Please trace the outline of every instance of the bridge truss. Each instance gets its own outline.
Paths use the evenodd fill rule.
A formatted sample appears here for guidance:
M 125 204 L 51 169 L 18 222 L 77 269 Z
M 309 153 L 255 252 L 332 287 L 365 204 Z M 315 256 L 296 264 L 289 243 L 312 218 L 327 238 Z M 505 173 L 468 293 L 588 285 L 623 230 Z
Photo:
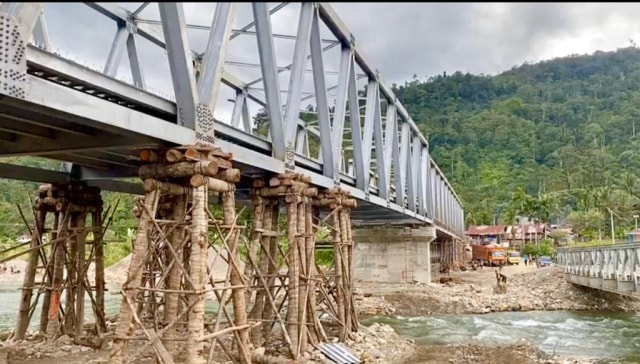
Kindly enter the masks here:
M 640 244 L 623 244 L 617 245 L 580 248 L 562 249 L 558 251 L 557 259 L 559 265 L 563 266 L 565 278 L 569 282 L 616 293 L 627 294 L 639 294 L 640 276 Z
M 37 3 L 2 3 L 3 13 L 21 20 L 18 33 L 26 46 L 22 50 L 4 40 L 0 46 L 17 55 L 3 68 L 0 107 L 0 156 L 42 156 L 67 162 L 68 172 L 45 171 L 5 164 L 0 165 L 0 176 L 43 182 L 64 182 L 74 178 L 108 190 L 139 193 L 141 189 L 119 179 L 135 176 L 141 163 L 136 153 L 142 147 L 186 145 L 205 140 L 232 154 L 244 177 L 295 170 L 311 177 L 313 185 L 326 188 L 340 187 L 362 202 L 353 215 L 353 224 L 435 224 L 440 235 L 457 238 L 464 237 L 463 206 L 447 179 L 430 156 L 427 140 L 379 73 L 368 60 L 352 35 L 328 3 L 281 3 L 270 7 L 268 3 L 218 3 L 195 10 L 181 3 L 92 3 L 59 5 L 47 4 L 45 8 L 67 5 L 72 16 L 81 4 L 90 15 L 82 16 L 84 29 L 72 28 L 80 41 L 84 32 L 103 35 L 105 19 L 115 25 L 110 45 L 103 47 L 106 58 L 98 69 L 72 60 L 53 50 L 48 31 L 59 17 L 47 17 Z M 159 85 L 169 88 L 165 95 L 151 90 Z M 97 44 L 77 44 L 76 53 Z M 241 183 L 237 191 L 249 193 L 250 187 Z M 12 31 L 8 25 L 2 29 L 8 35 Z

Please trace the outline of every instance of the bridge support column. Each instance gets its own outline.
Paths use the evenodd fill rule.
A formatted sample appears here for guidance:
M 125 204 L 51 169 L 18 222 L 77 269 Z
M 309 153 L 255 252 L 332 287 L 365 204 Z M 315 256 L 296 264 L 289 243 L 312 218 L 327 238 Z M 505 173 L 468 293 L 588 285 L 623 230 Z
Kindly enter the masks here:
M 122 363 L 124 359 L 133 360 L 153 347 L 160 363 L 170 363 L 183 360 L 187 363 L 206 363 L 205 342 L 209 345 L 209 358 L 213 355 L 215 344 L 220 345 L 224 352 L 243 363 L 250 363 L 249 340 L 246 294 L 248 284 L 242 275 L 239 246 L 240 236 L 235 204 L 235 185 L 240 179 L 240 170 L 232 168 L 231 157 L 217 148 L 200 146 L 186 146 L 165 151 L 143 150 L 140 154 L 141 160 L 151 163 L 140 167 L 139 174 L 144 181 L 144 198 L 138 199 L 135 214 L 140 218 L 127 279 L 121 290 L 123 296 L 110 357 L 110 363 Z M 205 318 L 205 300 L 207 296 L 217 302 L 219 312 L 210 324 Z M 136 339 L 148 340 L 147 344 L 134 353 L 125 353 L 127 341 Z M 216 278 L 216 267 L 223 259 L 228 262 L 226 275 Z M 222 204 L 213 211 L 209 209 L 209 193 L 217 195 Z M 234 336 L 235 352 L 219 338 L 226 333 Z M 225 308 L 230 299 L 233 304 L 233 315 Z M 216 252 L 213 260 L 208 259 L 209 250 Z
M 357 319 L 353 302 L 351 279 L 351 258 L 350 209 L 356 206 L 356 202 L 340 190 L 334 189 L 321 192 L 309 185 L 310 179 L 295 173 L 284 173 L 265 181 L 261 179 L 254 180 L 253 197 L 254 210 L 252 230 L 248 248 L 248 265 L 245 269 L 245 274 L 257 289 L 248 293 L 248 301 L 254 302 L 249 311 L 249 320 L 262 321 L 262 328 L 255 327 L 251 332 L 251 341 L 258 347 L 281 335 L 288 346 L 291 355 L 295 360 L 311 346 L 327 340 L 333 333 L 323 326 L 320 317 L 323 311 L 338 319 L 338 336 L 341 341 L 346 340 L 348 333 L 357 330 Z M 316 236 L 324 236 L 333 248 L 334 269 L 330 272 L 315 259 Z M 285 221 L 279 221 L 281 207 L 285 208 L 286 228 L 280 228 Z M 286 237 L 286 250 L 280 247 L 279 237 Z M 280 323 L 280 330 L 273 330 L 276 323 Z M 285 300 L 288 308 L 283 310 Z
M 87 343 L 84 337 L 85 294 L 91 298 L 96 333 L 100 334 L 106 331 L 104 312 L 104 253 L 102 239 L 102 201 L 99 189 L 76 184 L 40 186 L 33 208 L 35 216 L 35 226 L 31 229 L 31 248 L 26 252 L 30 255 L 25 273 L 21 300 L 13 339 L 18 340 L 23 339 L 40 297 L 43 293 L 43 303 L 41 311 L 39 329 L 42 334 L 48 334 L 53 337 L 66 334 L 75 338 L 76 343 Z M 35 282 L 39 265 L 43 267 L 41 283 Z M 94 278 L 88 273 L 91 263 L 94 263 Z M 47 227 L 47 216 L 53 217 L 53 223 Z M 65 294 L 65 306 L 63 312 L 60 301 Z M 32 303 L 35 288 L 39 289 Z M 46 242 L 47 232 L 50 233 L 50 240 Z M 88 344 L 99 347 L 99 343 Z
M 417 228 L 403 227 L 376 226 L 353 229 L 353 238 L 356 242 L 354 253 L 354 278 L 361 281 L 395 283 L 408 283 L 415 282 L 426 283 L 431 281 L 430 245 L 436 236 L 435 227 L 421 227 Z

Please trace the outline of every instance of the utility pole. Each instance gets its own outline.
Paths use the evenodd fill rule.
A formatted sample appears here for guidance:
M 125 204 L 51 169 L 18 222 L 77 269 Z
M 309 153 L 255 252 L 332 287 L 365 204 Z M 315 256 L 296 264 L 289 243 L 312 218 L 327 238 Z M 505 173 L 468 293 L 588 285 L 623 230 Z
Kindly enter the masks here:
M 609 209 L 610 215 L 611 229 L 611 233 L 612 245 L 616 244 L 615 243 L 615 233 L 614 224 L 613 213 L 611 209 L 607 208 L 608 211 Z
M 639 215 L 633 215 L 633 216 L 635 220 L 635 230 L 638 230 L 638 217 L 640 217 Z

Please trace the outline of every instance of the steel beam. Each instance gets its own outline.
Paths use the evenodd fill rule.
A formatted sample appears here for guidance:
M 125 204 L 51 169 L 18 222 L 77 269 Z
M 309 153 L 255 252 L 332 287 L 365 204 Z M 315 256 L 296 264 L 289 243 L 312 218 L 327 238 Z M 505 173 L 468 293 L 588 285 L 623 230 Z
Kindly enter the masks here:
M 162 27 L 166 43 L 170 69 L 178 110 L 178 124 L 194 130 L 196 126 L 196 100 L 197 94 L 193 64 L 193 60 L 189 46 L 186 31 L 182 3 L 168 2 L 159 3 L 160 16 L 162 20 Z
M 343 46 L 341 51 L 340 66 L 337 91 L 334 108 L 333 118 L 331 143 L 333 148 L 332 153 L 334 165 L 333 173 L 329 177 L 333 178 L 337 181 L 341 168 L 343 144 L 344 128 L 346 113 L 348 90 L 348 83 L 353 63 L 351 49 L 347 46 Z
M 147 115 L 93 96 L 29 75 L 27 77 L 28 101 L 51 110 L 57 110 L 68 117 L 71 110 L 74 119 L 86 126 L 95 127 L 108 132 L 119 132 L 123 130 L 146 137 L 183 145 L 193 143 L 194 135 L 188 129 L 166 122 L 162 122 L 158 119 L 150 121 Z M 4 98 L 0 103 L 9 101 Z M 110 142 L 117 144 L 118 140 Z
M 252 3 L 253 12 L 257 36 L 258 49 L 259 53 L 267 106 L 267 110 L 270 121 L 269 125 L 272 144 L 273 156 L 279 160 L 286 161 L 286 145 L 284 133 L 284 120 L 281 106 L 279 84 L 276 68 L 276 60 L 274 50 L 271 25 L 266 3 Z M 288 169 L 293 166 L 287 165 Z
M 322 53 L 322 48 L 320 35 L 319 20 L 317 12 L 313 15 L 310 39 L 310 54 L 312 63 L 313 75 L 320 133 L 320 155 L 323 165 L 323 173 L 325 176 L 332 177 L 334 172 L 334 161 L 332 148 L 331 123 L 327 93 L 327 89 L 325 77 L 324 63 Z
M 135 34 L 130 33 L 127 38 L 126 44 L 134 86 L 135 86 L 141 89 L 145 89 L 145 82 L 143 72 L 141 67 L 136 45 Z
M 113 78 L 106 77 L 101 73 L 75 63 L 33 46 L 28 46 L 27 53 L 27 64 L 31 69 L 42 70 L 50 74 L 57 75 L 65 75 L 65 78 L 74 83 L 87 86 L 87 88 L 95 90 L 95 93 L 106 93 L 127 101 L 146 105 L 144 106 L 165 115 L 171 115 L 173 120 L 177 114 L 175 103 L 143 90 L 135 88 L 128 84 Z
M 351 142 L 353 149 L 353 163 L 355 168 L 356 186 L 368 193 L 369 183 L 369 169 L 370 165 L 369 161 L 365 159 L 363 148 L 363 137 L 361 129 L 361 121 L 358 92 L 357 88 L 356 73 L 355 65 L 352 58 L 351 70 L 348 81 L 348 103 L 351 132 Z M 370 158 L 371 150 L 371 141 L 369 135 L 368 152 Z
M 123 52 L 125 48 L 126 41 L 129 34 L 127 30 L 125 25 L 118 23 L 117 28 L 103 71 L 104 74 L 111 77 L 115 76 L 120 63 Z
M 298 122 L 300 111 L 300 104 L 303 87 L 304 77 L 304 72 L 306 67 L 307 51 L 309 44 L 311 33 L 312 20 L 314 13 L 314 4 L 310 2 L 302 2 L 298 26 L 297 38 L 295 43 L 291 74 L 287 97 L 284 125 L 284 141 L 287 152 L 287 157 L 284 162 L 293 168 L 295 164 L 293 151 L 296 150 L 296 133 L 298 129 Z
M 216 7 L 212 23 L 202 68 L 202 72 L 198 81 L 198 87 L 199 103 L 204 104 L 209 106 L 213 112 L 217 99 L 222 73 L 223 64 L 226 58 L 227 45 L 229 41 L 230 32 L 234 17 L 235 7 L 233 3 L 221 3 L 216 3 Z

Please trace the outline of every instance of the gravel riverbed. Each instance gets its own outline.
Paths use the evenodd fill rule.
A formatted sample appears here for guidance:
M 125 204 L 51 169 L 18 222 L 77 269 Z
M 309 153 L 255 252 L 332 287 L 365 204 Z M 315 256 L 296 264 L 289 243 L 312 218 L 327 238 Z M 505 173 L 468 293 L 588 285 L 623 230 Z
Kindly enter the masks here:
M 546 310 L 567 310 L 578 311 L 582 310 L 627 312 L 640 310 L 640 300 L 578 286 L 566 282 L 559 267 L 555 266 L 540 268 L 521 265 L 504 267 L 502 271 L 507 277 L 507 292 L 503 294 L 496 294 L 493 289 L 496 284 L 495 273 L 496 268 L 485 268 L 481 270 L 461 272 L 442 277 L 446 283 L 405 284 L 358 283 L 358 309 L 362 315 L 384 315 L 427 316 L 447 314 L 480 314 L 492 312 Z
M 495 294 L 495 268 L 455 273 L 445 277 L 445 283 L 405 284 L 357 283 L 357 304 L 360 315 L 417 316 L 436 316 L 446 314 L 479 314 L 503 311 L 554 310 L 581 310 L 636 311 L 640 309 L 638 300 L 600 292 L 574 286 L 565 282 L 558 267 L 539 268 L 520 266 L 504 267 L 503 272 L 508 278 L 506 294 Z M 598 361 L 547 355 L 530 342 L 524 340 L 508 345 L 449 344 L 445 345 L 418 345 L 410 339 L 398 335 L 390 325 L 375 323 L 367 327 L 362 324 L 359 332 L 351 334 L 345 344 L 351 353 L 360 358 L 362 363 L 416 364 L 465 363 L 482 364 L 515 362 L 529 364 L 594 363 Z M 13 343 L 3 341 L 9 334 L 0 332 L 0 363 L 25 364 L 59 364 L 62 359 L 67 364 L 94 364 L 107 362 L 111 344 L 107 343 L 103 349 L 93 349 L 75 344 L 67 335 L 50 342 L 34 332 L 24 341 Z M 329 363 L 317 349 L 303 354 L 298 363 Z M 285 357 L 275 339 L 267 348 L 253 348 L 260 352 L 267 350 L 271 355 Z M 152 353 L 135 361 L 141 364 L 154 363 L 155 359 Z M 216 363 L 229 363 L 220 352 Z

